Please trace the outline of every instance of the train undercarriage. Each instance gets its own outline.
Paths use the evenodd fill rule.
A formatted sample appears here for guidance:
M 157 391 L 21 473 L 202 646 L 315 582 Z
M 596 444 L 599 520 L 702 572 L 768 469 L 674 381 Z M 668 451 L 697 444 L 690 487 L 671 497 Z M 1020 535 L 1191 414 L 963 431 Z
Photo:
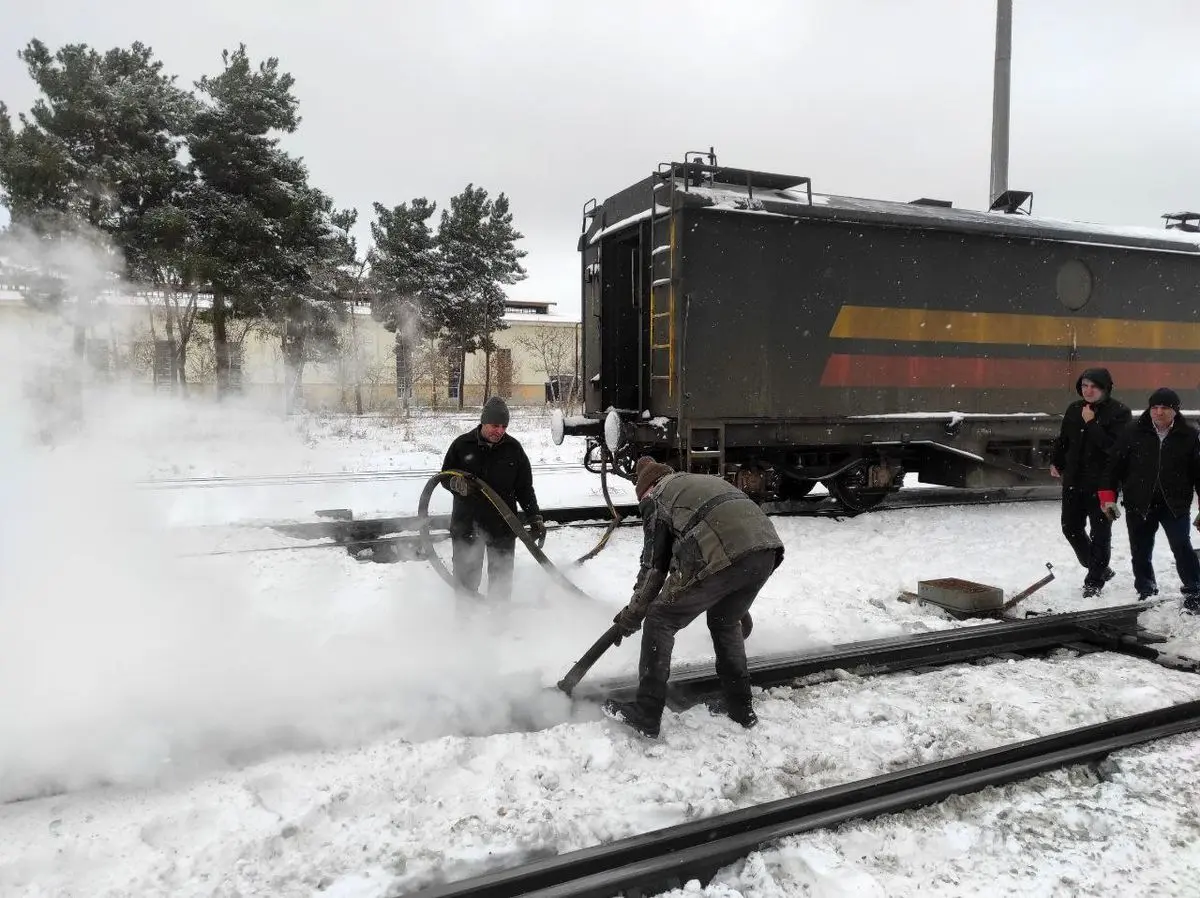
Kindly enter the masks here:
M 632 479 L 636 458 L 646 454 L 678 470 L 722 476 L 762 504 L 801 499 L 821 484 L 846 509 L 857 512 L 870 510 L 904 485 L 906 475 L 916 475 L 919 483 L 965 488 L 1049 485 L 1048 462 L 1060 422 L 1048 415 L 964 415 L 953 413 L 787 421 L 686 421 L 682 433 L 677 420 L 611 411 L 603 418 L 556 418 L 551 428 L 557 444 L 567 435 L 585 438 L 584 464 L 588 471 Z

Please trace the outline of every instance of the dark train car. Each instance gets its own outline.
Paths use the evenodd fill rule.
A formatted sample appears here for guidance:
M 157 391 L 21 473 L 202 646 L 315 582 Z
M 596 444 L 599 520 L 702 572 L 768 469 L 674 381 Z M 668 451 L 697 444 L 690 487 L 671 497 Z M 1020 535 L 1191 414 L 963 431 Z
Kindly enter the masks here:
M 875 503 L 912 471 L 925 482 L 954 486 L 992 486 L 1047 482 L 1048 453 L 1079 373 L 1093 365 L 1111 369 L 1118 394 L 1135 407 L 1158 385 L 1174 386 L 1189 407 L 1200 407 L 1200 234 L 1182 229 L 1113 228 L 1036 219 L 1018 212 L 977 212 L 930 200 L 902 203 L 813 194 L 809 179 L 715 166 L 709 158 L 660 166 L 658 172 L 597 205 L 586 205 L 582 238 L 584 417 L 556 423 L 557 435 L 587 435 L 589 468 L 603 462 L 626 475 L 635 456 L 648 453 L 682 470 L 723 474 L 760 500 L 799 498 L 821 481 L 845 504 L 862 509 Z

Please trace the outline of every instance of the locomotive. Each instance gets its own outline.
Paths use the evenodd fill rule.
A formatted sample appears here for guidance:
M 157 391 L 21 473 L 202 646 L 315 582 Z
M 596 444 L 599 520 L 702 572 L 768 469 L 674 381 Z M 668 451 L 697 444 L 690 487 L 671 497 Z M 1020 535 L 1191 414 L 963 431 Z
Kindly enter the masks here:
M 689 153 L 605 200 L 585 203 L 581 236 L 583 416 L 553 419 L 553 438 L 584 437 L 586 467 L 629 477 L 635 457 L 647 454 L 682 471 L 719 474 L 760 502 L 802 498 L 820 482 L 850 510 L 870 509 L 914 472 L 920 482 L 955 487 L 995 487 L 1047 483 L 1050 451 L 1078 375 L 1089 366 L 1110 369 L 1119 395 L 1131 397 L 1169 384 L 1191 408 L 1200 398 L 1200 238 L 1193 213 L 1169 215 L 1164 229 L 1100 226 L 1034 218 L 1031 194 L 1009 190 L 986 212 L 923 198 L 908 203 L 816 194 L 810 178 L 719 166 L 711 153 Z

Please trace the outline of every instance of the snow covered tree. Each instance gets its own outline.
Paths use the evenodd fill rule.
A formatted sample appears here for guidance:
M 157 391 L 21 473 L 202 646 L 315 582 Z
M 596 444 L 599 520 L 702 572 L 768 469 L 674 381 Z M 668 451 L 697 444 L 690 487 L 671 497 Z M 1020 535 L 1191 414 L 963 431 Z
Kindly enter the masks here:
M 18 54 L 41 93 L 28 115 L 19 115 L 20 129 L 14 129 L 6 108 L 0 103 L 0 197 L 11 210 L 14 225 L 28 229 L 49 243 L 42 255 L 52 260 L 69 256 L 76 262 L 57 266 L 66 285 L 58 294 L 73 292 L 83 308 L 90 299 L 89 293 L 103 288 L 103 275 L 111 269 L 137 281 L 150 275 L 147 256 L 157 236 L 156 212 L 176 199 L 188 177 L 179 153 L 195 107 L 193 98 L 163 72 L 151 49 L 139 43 L 99 53 L 84 44 L 69 44 L 53 53 L 36 38 Z M 100 273 L 81 271 L 78 256 L 96 258 L 111 252 Z M 82 252 L 66 253 L 64 245 L 82 246 Z M 81 340 L 83 319 L 77 319 L 77 346 Z
M 280 281 L 270 300 L 268 314 L 278 335 L 286 370 L 284 402 L 285 413 L 292 413 L 299 397 L 305 365 L 310 361 L 336 360 L 340 345 L 340 325 L 353 310 L 350 306 L 356 289 L 356 245 L 349 233 L 357 220 L 357 210 L 334 210 L 330 199 L 315 189 L 297 190 L 294 210 L 282 223 L 280 249 L 290 255 L 295 266 L 289 277 Z
M 466 354 L 482 350 L 488 357 L 495 347 L 494 334 L 505 326 L 502 320 L 505 296 L 503 286 L 516 283 L 526 276 L 519 260 L 527 254 L 514 245 L 524 236 L 514 229 L 508 198 L 502 193 L 492 200 L 485 189 L 469 184 L 464 191 L 451 199 L 449 210 L 443 210 L 436 239 L 443 274 L 424 306 L 429 330 L 440 334 L 446 343 L 456 347 L 459 373 L 464 371 Z M 461 409 L 465 391 L 460 388 L 457 398 Z M 491 385 L 485 382 L 485 399 Z
M 440 256 L 429 220 L 436 210 L 436 205 L 421 197 L 389 209 L 380 203 L 373 204 L 377 219 L 370 224 L 374 245 L 368 256 L 371 269 L 372 315 L 395 335 L 396 380 L 398 392 L 406 408 L 411 394 L 414 368 L 414 350 L 422 337 L 436 331 L 424 315 L 426 298 L 437 289 L 441 278 Z
M 230 360 L 227 325 L 230 316 L 266 316 L 273 300 L 303 284 L 313 257 L 304 246 L 312 233 L 310 219 L 321 204 L 308 195 L 306 167 L 280 149 L 278 133 L 293 133 L 299 122 L 292 75 L 281 71 L 275 57 L 253 66 L 242 44 L 235 53 L 223 52 L 223 72 L 196 82 L 203 101 L 189 137 L 191 168 L 196 180 L 186 205 L 198 238 L 197 261 L 212 290 L 211 312 L 219 395 L 230 389 Z

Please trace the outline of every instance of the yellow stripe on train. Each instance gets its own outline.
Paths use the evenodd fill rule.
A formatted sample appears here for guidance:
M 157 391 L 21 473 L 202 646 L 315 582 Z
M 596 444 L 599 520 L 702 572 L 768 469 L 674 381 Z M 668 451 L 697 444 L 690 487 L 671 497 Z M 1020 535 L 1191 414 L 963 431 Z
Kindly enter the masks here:
M 1176 349 L 1200 349 L 1200 323 L 1102 318 L 1076 318 L 1042 315 L 858 306 L 848 305 L 841 308 L 830 332 L 832 338 L 869 339 L 903 342 L 953 342 L 979 344 L 1009 344 L 1039 346 L 1066 346 L 1114 348 Z

